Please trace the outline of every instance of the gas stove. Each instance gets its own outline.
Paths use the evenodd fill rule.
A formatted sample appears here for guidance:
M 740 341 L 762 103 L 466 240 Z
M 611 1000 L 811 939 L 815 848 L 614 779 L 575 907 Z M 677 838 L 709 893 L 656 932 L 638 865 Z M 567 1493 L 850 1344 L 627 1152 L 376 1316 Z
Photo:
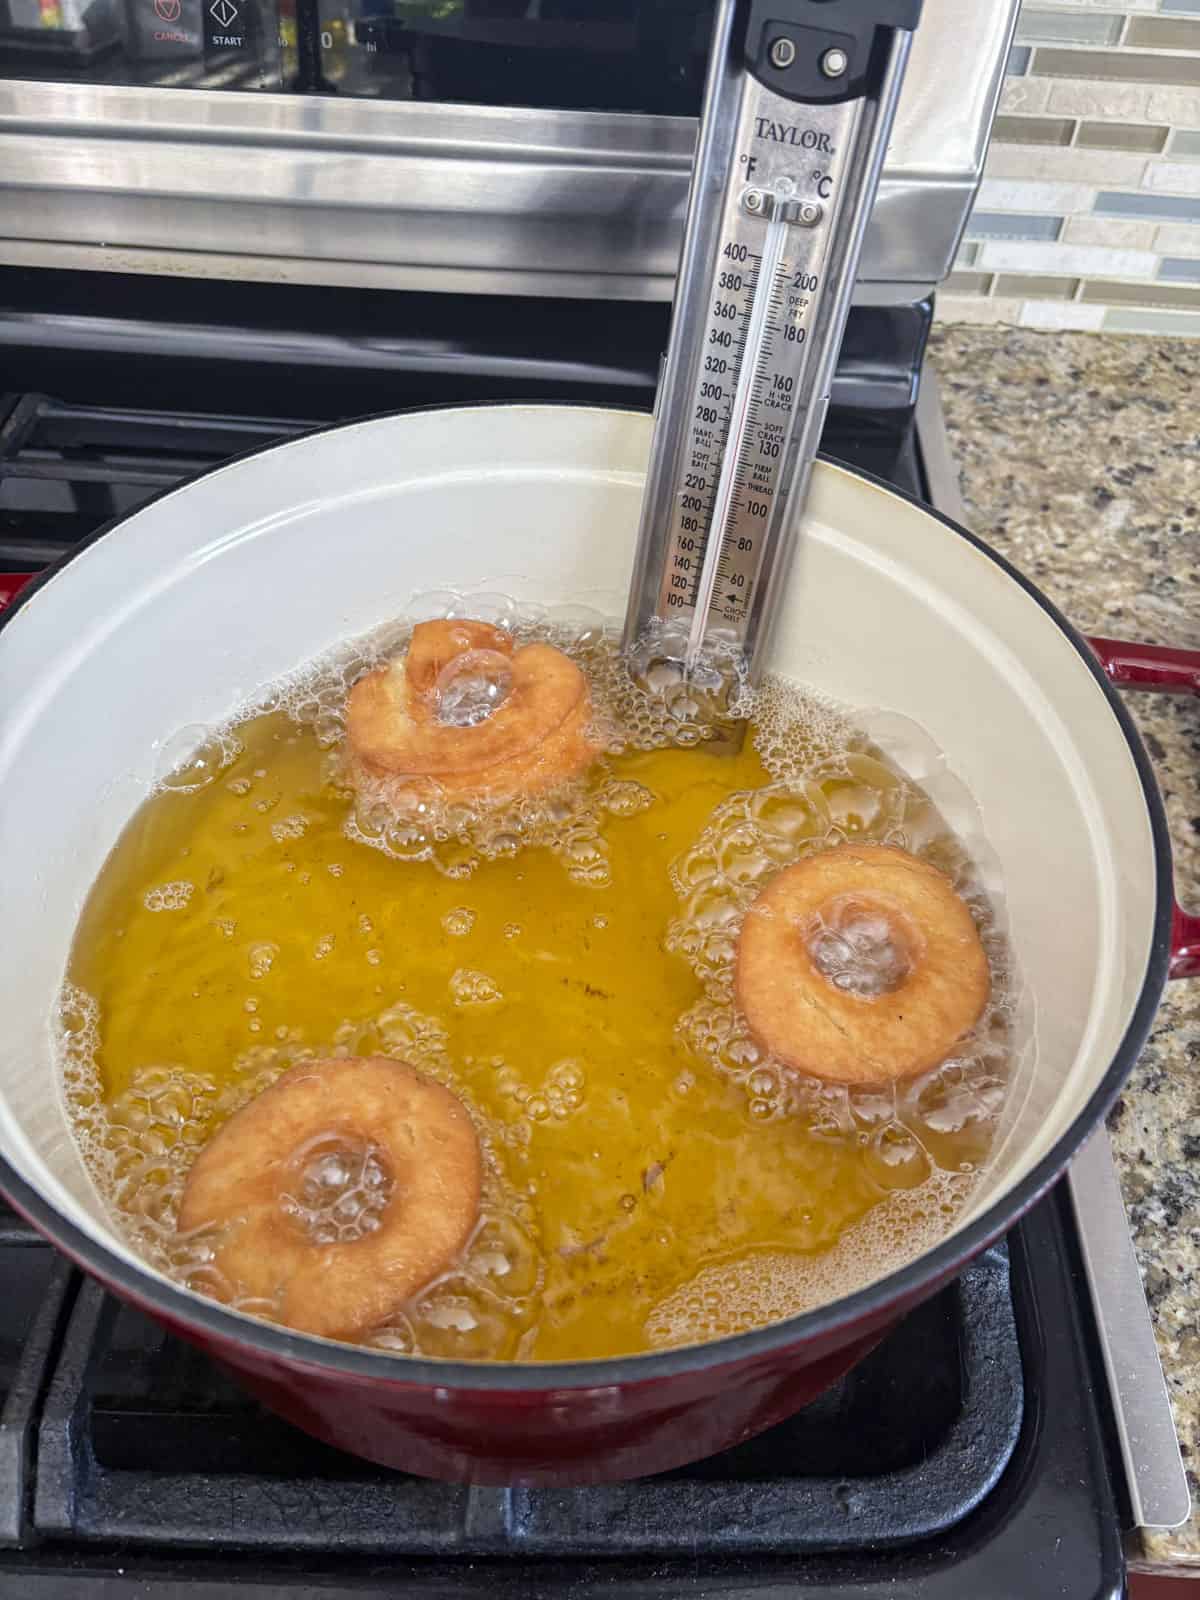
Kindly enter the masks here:
M 1104 1395 L 1097 1384 L 1066 1195 L 1057 1190 L 938 1297 L 914 1311 L 864 1363 L 791 1421 L 722 1455 L 659 1478 L 569 1490 L 458 1487 L 396 1474 L 337 1453 L 263 1411 L 203 1356 L 82 1277 L 10 1213 L 0 1221 L 0 1571 L 38 1597 L 89 1593 L 141 1597 L 235 1592 L 253 1597 L 310 1595 L 329 1586 L 353 1595 L 574 1595 L 762 1597 L 913 1595 L 991 1600 L 1031 1592 L 1106 1597 L 1122 1593 L 1121 1513 L 1105 1444 Z
M 1092 1288 L 1107 1269 L 1065 1180 L 951 1286 L 909 1315 L 864 1363 L 789 1422 L 724 1454 L 659 1478 L 570 1490 L 467 1488 L 403 1476 L 337 1453 L 263 1411 L 200 1353 L 101 1291 L 8 1211 L 0 1217 L 0 1575 L 31 1595 L 361 1594 L 668 1597 L 941 1596 L 982 1600 L 1034 1593 L 1094 1600 L 1124 1592 L 1123 1530 L 1144 1515 L 1145 1483 L 1121 1425 L 1130 1397 L 1109 1380 L 1119 1340 L 1093 1313 Z M 668 321 L 665 305 L 284 290 L 0 270 L 0 341 L 7 392 L 0 403 L 0 575 L 39 570 L 111 519 L 230 456 L 354 416 L 406 407 L 521 399 L 649 407 Z M 930 304 L 855 309 L 822 446 L 828 454 L 953 511 L 932 381 L 921 382 Z

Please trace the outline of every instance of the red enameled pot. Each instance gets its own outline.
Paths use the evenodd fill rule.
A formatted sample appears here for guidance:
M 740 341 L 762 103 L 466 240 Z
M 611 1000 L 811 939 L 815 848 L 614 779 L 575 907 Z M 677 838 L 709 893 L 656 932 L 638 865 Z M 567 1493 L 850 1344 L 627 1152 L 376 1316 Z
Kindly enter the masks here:
M 586 1483 L 653 1473 L 720 1450 L 792 1414 L 860 1357 L 905 1308 L 933 1292 L 1045 1191 L 1106 1111 L 1146 1037 L 1169 969 L 1182 976 L 1200 971 L 1200 924 L 1175 907 L 1164 813 L 1147 759 L 1113 684 L 1198 692 L 1200 656 L 1082 639 L 1031 585 L 967 532 L 882 485 L 834 464 L 820 463 L 773 647 L 772 669 L 814 686 L 872 720 L 872 734 L 983 850 L 1020 973 L 1025 1043 L 992 1155 L 970 1205 L 947 1237 L 836 1302 L 760 1330 L 704 1345 L 590 1363 L 487 1365 L 397 1357 L 290 1333 L 186 1292 L 147 1267 L 126 1246 L 85 1173 L 61 1104 L 51 1022 L 79 909 L 114 841 L 153 783 L 157 751 L 175 734 L 220 722 L 259 687 L 340 640 L 403 613 L 411 593 L 450 587 L 623 612 L 651 424 L 638 413 L 518 405 L 428 412 L 341 427 L 229 463 L 112 525 L 11 598 L 0 634 L 0 873 L 10 913 L 0 992 L 0 1186 L 41 1231 L 108 1287 L 205 1349 L 285 1417 L 345 1450 L 416 1473 L 483 1484 Z

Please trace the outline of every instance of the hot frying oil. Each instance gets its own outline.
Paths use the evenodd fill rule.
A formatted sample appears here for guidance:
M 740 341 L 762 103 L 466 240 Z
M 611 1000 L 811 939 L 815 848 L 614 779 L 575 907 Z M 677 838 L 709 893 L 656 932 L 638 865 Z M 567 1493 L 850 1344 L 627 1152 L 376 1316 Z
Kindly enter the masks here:
M 67 1097 L 90 1169 L 135 1244 L 157 1264 L 202 1291 L 210 1281 L 205 1240 L 175 1239 L 174 1220 L 188 1167 L 205 1140 L 236 1109 L 296 1061 L 335 1054 L 399 1056 L 445 1082 L 465 1099 L 481 1131 L 487 1167 L 481 1222 L 463 1258 L 369 1339 L 381 1348 L 467 1358 L 567 1359 L 605 1356 L 709 1337 L 792 1313 L 845 1291 L 920 1248 L 949 1224 L 986 1152 L 1003 1092 L 1007 1055 L 1001 951 L 966 855 L 921 792 L 799 695 L 771 690 L 738 754 L 682 747 L 640 727 L 628 728 L 549 831 L 522 830 L 520 817 L 429 841 L 361 817 L 336 775 L 340 683 L 330 692 L 257 715 L 203 746 L 143 804 L 102 871 L 78 924 L 64 1006 Z M 770 874 L 810 849 L 849 838 L 904 844 L 947 868 L 972 904 L 997 972 L 996 1000 L 973 1037 L 937 1070 L 899 1089 L 846 1091 L 783 1071 L 751 1039 L 733 1006 L 731 974 L 739 917 Z M 592 641 L 584 653 L 599 697 L 613 673 L 610 647 Z

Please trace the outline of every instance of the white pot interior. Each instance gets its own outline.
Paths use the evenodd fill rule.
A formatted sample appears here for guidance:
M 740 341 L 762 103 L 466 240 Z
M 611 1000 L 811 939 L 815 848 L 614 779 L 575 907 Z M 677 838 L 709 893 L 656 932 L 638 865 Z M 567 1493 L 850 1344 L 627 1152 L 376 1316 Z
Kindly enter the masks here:
M 651 425 L 639 414 L 526 406 L 425 413 L 352 425 L 228 466 L 140 511 L 36 592 L 0 635 L 0 863 L 7 916 L 0 994 L 0 1148 L 21 1175 L 84 1231 L 127 1257 L 80 1162 L 59 1098 L 51 1022 L 79 909 L 118 834 L 151 787 L 161 746 L 182 728 L 221 721 L 266 683 L 337 642 L 403 613 L 412 593 L 438 588 L 488 589 L 548 604 L 581 603 L 622 614 Z M 930 788 L 973 844 L 980 823 L 995 864 L 1035 1042 L 972 1215 L 1025 1175 L 1070 1125 L 1110 1064 L 1140 994 L 1151 944 L 1155 904 L 1155 853 L 1140 779 L 1121 729 L 1079 654 L 1037 602 L 987 557 L 927 513 L 831 465 L 818 467 L 797 560 L 775 637 L 772 667 L 857 709 L 898 713 L 921 727 L 928 741 L 895 719 L 871 720 L 872 731 L 898 763 Z M 929 739 L 973 798 L 938 774 Z

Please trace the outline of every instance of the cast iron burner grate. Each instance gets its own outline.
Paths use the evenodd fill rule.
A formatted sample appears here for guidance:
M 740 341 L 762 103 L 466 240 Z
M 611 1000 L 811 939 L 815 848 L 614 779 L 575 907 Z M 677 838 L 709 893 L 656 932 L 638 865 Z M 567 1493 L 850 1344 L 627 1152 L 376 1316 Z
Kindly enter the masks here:
M 334 1559 L 342 1593 L 435 1593 L 683 1595 L 699 1591 L 709 1596 L 895 1595 L 897 1580 L 921 1578 L 920 1596 L 984 1599 L 1031 1592 L 1096 1597 L 1120 1593 L 1121 1550 L 1072 1280 L 1069 1242 L 1056 1193 L 940 1294 L 912 1312 L 866 1361 L 797 1417 L 725 1454 L 658 1478 L 573 1489 L 500 1489 L 436 1484 L 362 1463 L 311 1439 L 261 1409 L 199 1352 L 76 1274 L 8 1213 L 0 1225 L 0 1378 L 5 1388 L 0 1440 L 0 1541 L 0 1570 L 54 1576 L 108 1573 L 105 1593 L 153 1596 L 216 1580 L 263 1595 L 307 1593 Z
M 149 499 L 237 455 L 292 438 L 326 424 L 311 417 L 230 415 L 212 412 L 76 404 L 35 392 L 0 396 L 0 573 L 35 570 L 53 561 L 105 523 L 134 510 Z M 891 419 L 876 422 L 833 411 L 827 426 L 823 448 L 841 459 L 917 492 L 917 470 L 911 437 Z M 619 395 L 620 405 L 649 407 L 654 395 L 648 384 Z
M 232 416 L 68 404 L 38 393 L 0 396 L 0 571 L 33 570 L 51 562 L 103 524 L 229 457 L 301 434 L 318 425 L 305 420 Z
M 360 289 L 351 293 L 294 285 L 166 279 L 110 273 L 0 269 L 0 572 L 34 570 L 55 558 L 105 522 L 232 456 L 330 423 L 429 406 L 546 401 L 651 409 L 670 308 L 656 303 L 406 293 Z M 911 413 L 932 308 L 925 302 L 912 307 L 856 307 L 843 343 L 824 440 L 826 451 L 913 491 L 919 489 Z
M 47 1400 L 40 1441 L 37 1522 L 45 1529 L 92 1538 L 120 1537 L 155 1544 L 208 1544 L 218 1538 L 278 1550 L 326 1544 L 333 1529 L 340 1551 L 418 1554 L 663 1555 L 693 1550 L 703 1538 L 727 1552 L 822 1550 L 860 1543 L 908 1543 L 957 1522 L 983 1498 L 1006 1466 L 1021 1426 L 1022 1390 L 1005 1253 L 995 1249 L 940 1297 L 913 1313 L 885 1346 L 793 1420 L 714 1460 L 651 1481 L 565 1491 L 448 1488 L 355 1463 L 259 1410 L 198 1355 L 88 1284 L 74 1307 L 64 1359 Z

